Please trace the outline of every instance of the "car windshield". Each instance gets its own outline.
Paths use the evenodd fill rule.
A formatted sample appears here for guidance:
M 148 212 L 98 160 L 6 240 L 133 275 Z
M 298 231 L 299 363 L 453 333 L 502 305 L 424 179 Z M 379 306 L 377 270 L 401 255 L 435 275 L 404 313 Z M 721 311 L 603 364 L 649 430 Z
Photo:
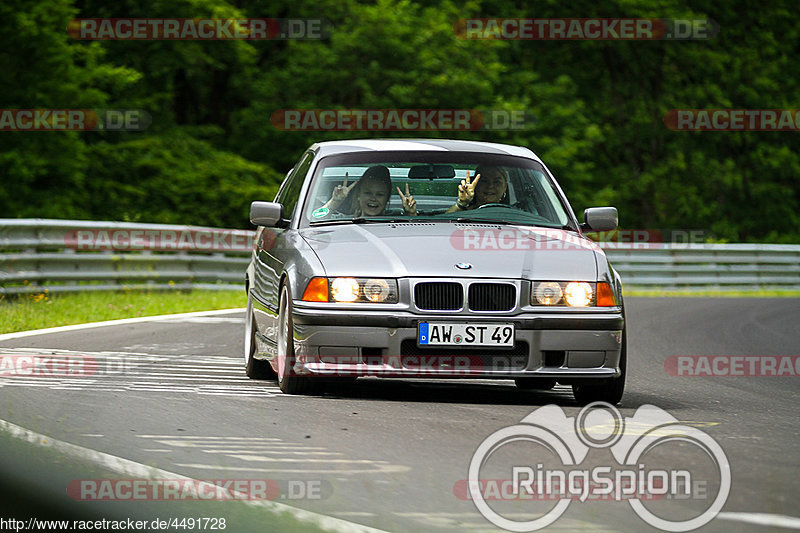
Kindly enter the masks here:
M 526 158 L 482 154 L 427 153 L 381 153 L 340 155 L 323 158 L 315 170 L 302 213 L 301 226 L 328 224 L 381 222 L 397 220 L 453 221 L 466 220 L 565 228 L 570 228 L 569 207 L 563 203 L 541 164 Z M 459 194 L 459 187 L 466 183 L 471 184 L 471 190 Z

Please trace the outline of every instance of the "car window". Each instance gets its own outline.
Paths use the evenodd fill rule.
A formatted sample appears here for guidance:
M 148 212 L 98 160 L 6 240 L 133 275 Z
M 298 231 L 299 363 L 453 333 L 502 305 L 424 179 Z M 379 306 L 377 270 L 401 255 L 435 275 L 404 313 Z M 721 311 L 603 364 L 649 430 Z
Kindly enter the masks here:
M 294 167 L 285 181 L 276 198 L 276 202 L 281 203 L 284 207 L 284 216 L 292 219 L 299 197 L 300 191 L 305 180 L 306 175 L 312 163 L 314 156 L 313 152 L 307 152 Z
M 459 154 L 450 160 L 441 155 L 430 162 L 425 162 L 425 155 L 390 154 L 382 159 L 374 155 L 366 162 L 358 162 L 358 157 L 348 159 L 344 156 L 323 158 L 318 165 L 304 207 L 301 225 L 313 225 L 333 222 L 406 218 L 420 217 L 447 222 L 460 218 L 562 228 L 571 224 L 567 209 L 539 163 L 529 159 L 513 157 L 485 159 L 481 154 Z M 359 210 L 359 182 L 366 173 L 373 173 L 376 167 L 380 168 L 383 184 L 390 182 L 388 200 L 383 196 L 382 210 L 369 216 L 362 216 L 363 210 Z M 476 187 L 473 200 L 467 208 L 453 209 L 459 198 L 459 185 L 469 176 L 472 181 L 480 169 L 485 169 Z M 416 202 L 416 215 L 408 213 L 404 208 L 401 193 L 406 194 L 406 186 Z M 347 195 L 334 200 L 334 192 L 340 187 L 347 190 Z
M 548 179 L 544 172 L 538 171 L 533 171 L 530 184 L 533 190 L 529 196 L 536 210 L 553 221 L 557 221 L 562 225 L 566 225 L 569 219 L 559 199 L 557 192 Z

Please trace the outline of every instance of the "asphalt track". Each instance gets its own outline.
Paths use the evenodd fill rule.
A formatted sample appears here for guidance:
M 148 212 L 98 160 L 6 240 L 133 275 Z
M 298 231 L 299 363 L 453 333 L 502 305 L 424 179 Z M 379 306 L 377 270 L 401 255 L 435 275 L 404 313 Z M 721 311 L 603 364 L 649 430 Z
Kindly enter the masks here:
M 242 367 L 242 311 L 154 319 L 11 338 L 0 337 L 0 354 L 7 361 L 33 355 L 93 362 L 94 373 L 55 375 L 0 375 L 0 443 L 3 447 L 0 518 L 37 516 L 109 518 L 170 516 L 227 517 L 226 531 L 297 529 L 417 531 L 491 531 L 499 529 L 480 514 L 463 492 L 471 458 L 482 441 L 499 429 L 517 424 L 534 410 L 552 403 L 573 418 L 581 411 L 566 386 L 547 392 L 518 390 L 509 382 L 359 380 L 348 388 L 308 397 L 282 395 L 274 382 L 247 380 Z M 618 408 L 625 418 L 647 403 L 662 409 L 687 427 L 702 431 L 720 446 L 730 467 L 731 489 L 719 516 L 698 531 L 775 531 L 800 529 L 797 499 L 800 489 L 799 377 L 673 376 L 664 368 L 671 355 L 800 356 L 800 298 L 627 298 L 629 373 L 625 397 Z M 270 502 L 238 508 L 236 502 L 90 502 L 64 495 L 74 480 L 173 478 L 183 476 L 197 480 L 266 479 L 280 488 Z M 719 475 L 708 455 L 684 442 L 666 443 L 648 456 L 649 466 L 687 470 L 704 485 L 687 498 L 660 498 L 645 504 L 654 514 L 670 520 L 690 519 L 711 504 Z M 636 514 L 628 501 L 573 501 L 547 531 L 657 531 Z M 528 442 L 516 442 L 487 459 L 482 479 L 508 479 L 509 465 L 553 466 L 557 458 Z M 529 520 L 552 509 L 555 501 L 505 501 L 489 503 L 500 515 L 515 520 Z M 597 447 L 581 461 L 582 469 L 615 464 L 607 448 Z M 593 418 L 594 427 L 601 433 L 608 420 Z M 636 424 L 627 424 L 622 436 L 636 435 Z

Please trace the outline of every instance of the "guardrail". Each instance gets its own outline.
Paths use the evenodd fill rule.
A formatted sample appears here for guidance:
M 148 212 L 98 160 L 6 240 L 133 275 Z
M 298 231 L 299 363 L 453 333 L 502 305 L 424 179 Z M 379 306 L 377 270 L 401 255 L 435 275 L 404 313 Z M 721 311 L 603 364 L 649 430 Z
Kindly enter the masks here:
M 243 290 L 244 273 L 252 248 L 255 231 L 223 229 L 194 226 L 41 219 L 0 219 L 0 294 L 80 291 L 93 290 L 189 289 L 193 288 Z
M 172 225 L 38 219 L 0 219 L 0 294 L 129 289 L 243 289 L 244 273 L 252 247 L 255 231 Z M 800 289 L 800 245 L 627 243 L 600 242 L 611 262 L 619 272 L 627 288 L 652 288 L 664 290 Z
M 633 244 L 601 243 L 609 259 L 622 278 L 625 288 L 651 288 L 675 290 L 748 290 L 761 289 L 800 290 L 800 245 L 750 244 L 677 244 L 661 243 Z

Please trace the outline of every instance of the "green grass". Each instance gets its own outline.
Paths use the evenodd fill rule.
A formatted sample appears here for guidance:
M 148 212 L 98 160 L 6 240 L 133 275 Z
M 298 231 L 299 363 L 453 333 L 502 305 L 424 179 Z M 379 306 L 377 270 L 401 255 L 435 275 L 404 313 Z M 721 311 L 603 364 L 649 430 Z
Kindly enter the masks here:
M 0 295 L 0 333 L 6 333 L 90 322 L 195 311 L 235 308 L 242 308 L 247 304 L 244 291 L 216 291 L 198 290 L 194 291 L 168 291 L 140 292 L 136 291 L 32 294 L 9 297 Z M 636 289 L 624 291 L 625 296 L 642 297 L 800 297 L 800 291 L 763 290 L 751 291 L 720 291 L 706 290 L 698 291 L 664 290 L 651 289 L 647 290 Z
M 800 297 L 800 291 L 792 290 L 702 290 L 693 291 L 674 289 L 676 290 L 656 289 L 633 289 L 623 291 L 625 296 L 638 297 Z
M 220 291 L 198 290 L 196 291 L 165 291 L 143 292 L 132 291 L 110 292 L 50 293 L 31 294 L 9 297 L 0 295 L 0 333 L 6 333 L 90 322 L 195 311 L 235 308 L 240 308 L 246 306 L 246 296 L 244 291 Z

